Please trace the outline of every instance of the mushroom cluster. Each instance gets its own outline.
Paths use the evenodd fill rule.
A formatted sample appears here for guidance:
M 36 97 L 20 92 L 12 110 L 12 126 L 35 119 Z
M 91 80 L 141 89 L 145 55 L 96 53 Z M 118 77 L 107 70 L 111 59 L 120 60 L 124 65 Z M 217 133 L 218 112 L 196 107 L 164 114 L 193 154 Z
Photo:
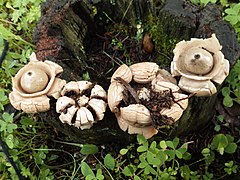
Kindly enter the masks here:
M 165 127 L 166 125 L 170 125 L 177 121 L 182 116 L 183 112 L 188 106 L 188 96 L 180 93 L 180 88 L 174 84 L 177 81 L 168 72 L 160 68 L 156 63 L 149 62 L 135 63 L 129 67 L 123 63 L 114 73 L 111 79 L 111 83 L 108 90 L 108 104 L 111 111 L 115 113 L 120 128 L 124 131 L 128 130 L 128 134 L 143 134 L 144 138 L 149 138 L 158 133 L 158 128 Z
M 94 122 L 95 123 L 98 121 L 103 119 L 107 104 L 106 101 L 107 96 L 106 92 L 100 85 L 94 84 L 88 81 L 71 81 L 66 84 L 61 92 L 61 97 L 57 99 L 56 108 L 57 113 L 62 113 L 59 117 L 62 123 L 66 123 L 74 126 L 81 129 L 88 129 L 92 127 Z
M 59 77 L 63 70 L 62 67 L 55 63 L 47 60 L 43 62 L 44 61 L 38 61 L 34 52 L 30 57 L 30 62 L 21 69 L 18 72 L 12 80 L 13 91 L 9 94 L 9 98 L 11 103 L 15 109 L 25 111 L 23 112 L 29 113 L 44 112 L 50 110 L 50 100 L 48 96 L 51 96 L 57 99 L 60 95 L 61 88 L 66 84 L 65 80 L 60 79 Z
M 216 88 L 213 82 L 218 83 L 216 84 L 221 84 L 228 75 L 229 73 L 229 61 L 225 59 L 223 54 L 221 51 L 222 47 L 219 42 L 214 33 L 212 37 L 207 39 L 199 39 L 193 38 L 189 41 L 182 41 L 178 43 L 173 51 L 174 55 L 173 60 L 171 64 L 171 72 L 173 76 L 181 76 L 178 86 L 183 90 L 194 94 L 197 96 L 209 96 L 217 92 Z

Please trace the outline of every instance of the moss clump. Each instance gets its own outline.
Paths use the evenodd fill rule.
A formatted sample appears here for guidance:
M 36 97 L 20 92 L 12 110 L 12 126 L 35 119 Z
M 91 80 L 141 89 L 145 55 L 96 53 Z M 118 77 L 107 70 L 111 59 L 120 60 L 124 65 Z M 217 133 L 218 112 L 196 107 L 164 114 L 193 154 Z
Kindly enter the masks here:
M 179 39 L 168 34 L 165 29 L 163 20 L 159 18 L 151 16 L 149 16 L 146 30 L 147 30 L 149 34 L 151 34 L 153 42 L 154 42 L 155 46 L 155 50 L 158 54 L 156 61 L 160 66 L 161 67 L 166 68 L 170 67 L 170 63 L 172 59 L 173 55 L 173 50 L 177 42 L 181 41 L 181 39 Z

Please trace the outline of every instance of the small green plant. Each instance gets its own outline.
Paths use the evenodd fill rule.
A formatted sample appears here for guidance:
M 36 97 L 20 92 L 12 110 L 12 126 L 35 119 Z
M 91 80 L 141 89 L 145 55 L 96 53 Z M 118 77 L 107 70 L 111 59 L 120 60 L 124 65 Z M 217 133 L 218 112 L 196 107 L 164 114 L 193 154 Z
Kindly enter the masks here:
M 225 166 L 224 171 L 229 175 L 234 174 L 232 173 L 237 173 L 238 165 L 235 165 L 233 161 L 228 161 L 230 162 L 225 163 Z
M 237 144 L 235 143 L 234 142 L 234 137 L 230 135 L 218 134 L 216 135 L 215 135 L 211 143 L 210 145 L 209 143 L 209 147 L 203 149 L 201 152 L 204 157 L 205 163 L 205 173 L 210 175 L 208 171 L 210 165 L 216 160 L 216 156 L 215 152 L 217 152 L 221 155 L 224 155 L 224 153 L 230 154 L 234 154 L 236 152 L 237 148 Z M 231 165 L 231 169 L 233 167 L 232 164 L 227 164 L 229 168 Z M 227 172 L 227 169 L 224 171 Z M 226 176 L 227 176 L 227 174 L 223 175 Z M 209 179 L 209 178 L 210 177 L 206 178 Z M 226 162 L 225 165 L 226 167 Z
M 237 25 L 240 21 L 240 4 L 235 4 L 233 5 L 229 8 L 226 9 L 225 12 L 227 15 L 226 14 L 225 19 L 231 23 L 233 25 Z
M 191 158 L 191 156 L 187 151 L 187 144 L 183 144 L 182 146 L 178 147 L 179 145 L 179 138 L 175 138 L 171 141 L 167 141 L 163 140 L 158 143 L 160 144 L 157 144 L 155 140 L 149 145 L 148 141 L 142 136 L 138 136 L 138 142 L 140 146 L 137 148 L 137 152 L 140 153 L 139 158 L 140 162 L 138 165 L 136 170 L 139 168 L 143 173 L 138 175 L 148 177 L 146 176 L 152 175 L 156 177 L 159 177 L 163 179 L 171 178 L 172 175 L 174 177 L 179 169 L 179 164 L 178 160 L 183 159 L 187 160 Z M 170 168 L 164 168 L 168 164 L 169 164 Z M 128 176 L 130 175 L 128 174 L 124 174 Z
M 203 7 L 207 5 L 209 3 L 214 3 L 221 2 L 219 3 L 223 6 L 227 6 L 228 4 L 228 0 L 218 0 L 220 1 L 216 0 L 189 0 L 194 4 L 201 5 Z
M 222 115 L 218 115 L 216 118 L 217 121 L 216 122 L 214 129 L 217 133 L 218 132 L 221 130 L 221 126 L 224 125 L 226 125 L 227 127 L 228 123 L 225 123 L 224 116 Z
M 110 171 L 115 173 L 118 178 L 122 178 L 127 177 L 134 179 L 147 179 L 151 177 L 154 177 L 158 179 L 169 179 L 176 178 L 177 174 L 181 173 L 183 177 L 185 172 L 186 173 L 179 163 L 180 160 L 186 160 L 191 158 L 191 154 L 187 152 L 188 142 L 179 147 L 179 138 L 176 138 L 171 141 L 167 141 L 163 140 L 158 143 L 154 141 L 150 143 L 141 135 L 138 135 L 137 138 L 139 146 L 135 149 L 134 146 L 129 146 L 120 150 L 120 157 L 115 159 L 108 153 L 104 158 L 104 162 L 103 167 Z M 120 162 L 116 159 L 127 156 L 133 161 L 126 164 L 126 160 Z M 132 154 L 134 150 L 136 150 L 137 155 Z
M 113 38 L 111 42 L 111 46 L 112 46 L 114 50 L 116 50 L 120 49 L 120 50 L 124 48 L 123 42 L 118 40 L 117 38 Z
M 83 73 L 82 78 L 83 76 L 83 80 L 89 81 L 90 79 L 89 73 L 88 72 L 84 72 L 86 73 Z
M 5 112 L 2 114 L 2 118 L 0 118 L 0 125 L 1 123 L 0 131 L 3 136 L 1 137 L 4 138 L 7 145 L 10 149 L 12 149 L 18 145 L 19 144 L 18 140 L 14 138 L 13 131 L 17 129 L 18 128 L 16 124 L 13 123 L 13 118 L 14 114 L 9 114 Z
M 87 163 L 83 161 L 81 164 L 81 172 L 85 178 L 87 180 L 103 180 L 104 178 L 103 174 L 102 173 L 102 169 L 98 168 L 96 174 L 94 174 L 94 173 Z
M 215 151 L 219 152 L 219 154 L 223 155 L 225 153 L 231 154 L 235 153 L 236 149 L 237 149 L 237 145 L 234 141 L 234 137 L 230 135 L 220 134 L 216 134 L 218 135 L 215 135 L 211 143 L 209 148 L 205 148 L 202 150 L 202 154 L 206 157 L 210 155 L 211 155 L 211 151 Z
M 223 100 L 223 104 L 227 107 L 232 107 L 234 102 L 238 103 L 239 105 L 240 101 L 240 83 L 239 85 L 240 79 L 240 74 L 239 76 L 240 70 L 240 61 L 239 59 L 231 70 L 229 74 L 229 75 L 225 81 L 227 83 L 225 87 L 223 87 L 221 91 L 223 96 L 224 96 Z
M 226 8 L 224 12 L 225 12 L 225 14 L 224 19 L 230 22 L 231 24 L 235 29 L 238 35 L 238 39 L 240 42 L 240 3 L 236 3 L 238 4 L 232 4 L 227 8 Z
M 21 67 L 25 64 L 34 47 L 31 43 L 32 41 L 32 35 L 33 29 L 36 25 L 36 22 L 40 16 L 40 4 L 43 0 L 35 0 L 37 1 L 27 0 L 22 1 L 16 0 L 4 0 L 0 2 L 1 13 L 0 11 L 0 54 L 4 50 L 6 50 L 6 55 L 1 65 L 0 72 L 0 127 L 0 132 L 2 140 L 5 143 L 12 158 L 21 172 L 22 176 L 31 179 L 53 179 L 49 168 L 45 168 L 45 163 L 48 159 L 47 155 L 48 153 L 38 152 L 34 149 L 37 147 L 43 147 L 40 140 L 36 141 L 37 132 L 41 126 L 40 124 L 33 121 L 32 117 L 22 116 L 19 113 L 15 118 L 13 114 L 4 111 L 4 106 L 10 103 L 6 95 L 9 93 L 9 86 L 11 83 L 11 79 Z M 5 152 L 0 152 L 0 176 L 4 179 L 19 179 L 15 171 L 15 170 L 7 160 Z M 8 42 L 8 50 L 6 47 L 6 42 Z M 18 124 L 14 122 L 17 120 Z M 45 145 L 44 148 L 48 148 Z
M 120 150 L 119 155 L 115 158 L 109 153 L 104 156 L 102 161 L 100 160 L 94 155 L 92 156 L 100 163 L 92 167 L 87 164 L 85 160 L 82 161 L 81 166 L 81 172 L 86 179 L 92 180 L 96 180 L 108 177 L 110 179 L 132 179 L 136 180 L 145 179 L 159 179 L 163 180 L 183 178 L 184 179 L 214 179 L 216 176 L 209 167 L 216 159 L 216 151 L 222 156 L 224 153 L 231 154 L 235 153 L 237 146 L 232 136 L 222 134 L 218 134 L 213 139 L 209 146 L 202 150 L 203 159 L 199 160 L 193 164 L 200 162 L 203 160 L 205 161 L 205 172 L 200 172 L 197 170 L 190 169 L 190 165 L 184 163 L 191 159 L 191 155 L 188 151 L 188 145 L 190 142 L 180 145 L 179 137 L 172 140 L 162 140 L 159 142 L 153 141 L 151 142 L 147 140 L 141 135 L 137 135 L 137 139 L 138 145 L 131 145 Z M 238 166 L 231 162 L 224 163 L 225 167 L 224 172 L 221 176 L 225 177 L 237 172 Z
M 3 111 L 4 109 L 4 105 L 8 104 L 9 102 L 9 101 L 6 95 L 4 90 L 2 89 L 0 89 L 0 111 Z
M 50 160 L 50 158 L 48 155 L 49 151 L 47 146 L 42 144 L 41 141 L 37 141 L 37 131 L 40 127 L 41 123 L 37 123 L 32 120 L 32 118 L 25 116 L 21 116 L 19 125 L 14 123 L 14 115 L 5 112 L 1 115 L 0 122 L 1 125 L 0 130 L 2 140 L 6 143 L 9 152 L 13 160 L 16 164 L 20 170 L 23 177 L 33 179 L 39 179 L 40 177 L 44 177 L 49 179 L 53 179 L 53 175 L 49 168 L 46 168 L 46 162 Z M 15 170 L 7 160 L 5 152 L 0 152 L 0 175 L 6 178 L 11 177 L 11 179 L 19 179 L 15 171 Z M 36 149 L 37 146 L 41 149 Z M 44 135 L 41 136 L 46 139 Z
M 196 4 L 200 4 L 201 6 L 205 6 L 209 3 L 215 3 L 218 1 L 216 0 L 191 0 L 192 3 Z
M 231 154 L 235 153 L 235 152 L 237 148 L 237 144 L 235 143 L 234 142 L 234 137 L 230 135 L 226 134 L 228 135 L 222 134 L 219 134 L 215 135 L 211 143 L 211 149 L 214 150 L 218 151 L 222 156 L 225 153 Z
M 107 154 L 104 158 L 104 164 L 108 169 L 113 170 L 114 170 L 115 166 L 115 159 L 110 155 L 112 154 Z
M 213 151 L 209 148 L 204 148 L 201 152 L 204 157 L 205 163 L 205 169 L 206 173 L 208 170 L 208 168 L 210 165 L 215 159 L 215 155 L 214 151 Z
M 22 65 L 26 63 L 29 56 L 32 52 L 34 50 L 34 46 L 32 44 L 32 33 L 37 21 L 41 15 L 40 10 L 40 5 L 44 0 L 35 0 L 37 1 L 27 0 L 22 1 L 16 0 L 12 0 L 10 1 L 4 0 L 0 2 L 0 6 L 1 10 L 0 15 L 0 23 L 1 21 L 0 28 L 0 53 L 2 53 L 3 48 L 5 39 L 9 43 L 9 47 L 7 51 L 7 54 L 4 60 L 0 69 L 0 83 L 2 88 L 6 88 L 11 82 L 11 78 L 17 71 Z
M 0 20 L 6 23 L 9 23 L 9 27 L 10 25 L 13 29 L 13 24 L 19 32 L 21 30 L 25 31 L 25 32 L 29 39 L 31 39 L 30 35 L 31 35 L 32 28 L 34 27 L 34 22 L 36 22 L 39 18 L 41 14 L 40 9 L 40 5 L 42 2 L 42 0 L 35 0 L 37 1 L 27 0 L 22 1 L 18 0 L 12 0 L 10 1 L 1 1 L 0 6 L 1 6 L 8 9 L 5 11 L 10 13 L 8 14 L 2 13 L 0 17 L 1 18 Z M 10 21 L 8 21 L 7 22 L 8 18 Z M 11 21 L 11 25 L 10 22 Z

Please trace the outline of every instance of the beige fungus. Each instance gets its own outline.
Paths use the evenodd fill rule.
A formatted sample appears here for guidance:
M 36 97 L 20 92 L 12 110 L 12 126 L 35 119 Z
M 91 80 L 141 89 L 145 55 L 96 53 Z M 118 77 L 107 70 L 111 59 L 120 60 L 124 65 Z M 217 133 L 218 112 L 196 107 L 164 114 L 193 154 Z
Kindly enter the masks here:
M 222 47 L 217 39 L 215 34 L 212 34 L 212 37 L 205 39 L 201 39 L 193 38 L 189 41 L 182 41 L 178 43 L 173 51 L 174 55 L 173 61 L 171 63 L 171 74 L 174 76 L 181 76 L 178 86 L 183 90 L 196 95 L 197 96 L 209 96 L 214 94 L 218 91 L 213 83 L 221 84 L 228 75 L 229 73 L 229 61 L 225 59 L 223 54 L 221 51 Z
M 10 102 L 16 110 L 21 110 L 27 113 L 31 113 L 44 112 L 50 109 L 49 99 L 49 95 L 57 99 L 60 95 L 60 91 L 65 84 L 65 80 L 60 79 L 59 76 L 63 71 L 62 67 L 55 63 L 47 60 L 45 61 L 38 61 L 34 52 L 30 57 L 30 62 L 21 69 L 18 72 L 12 79 L 13 90 L 9 95 Z
M 117 78 L 121 78 L 123 80 L 127 83 L 131 83 L 132 82 L 140 84 L 142 88 L 137 90 L 136 94 L 138 98 L 146 101 L 150 101 L 150 92 L 147 84 L 151 84 L 152 90 L 159 93 L 171 89 L 176 100 L 184 98 L 181 102 L 181 107 L 176 103 L 171 106 L 171 109 L 163 108 L 161 114 L 167 116 L 171 118 L 176 122 L 182 115 L 183 111 L 187 108 L 188 102 L 187 95 L 181 94 L 179 92 L 179 87 L 175 85 L 176 81 L 171 75 L 170 73 L 165 70 L 159 68 L 158 64 L 151 62 L 143 62 L 134 64 L 129 67 L 124 64 L 119 67 L 114 73 L 111 80 L 111 83 L 108 90 L 108 104 L 111 111 L 115 113 L 119 126 L 123 131 L 126 131 L 130 134 L 142 134 L 146 138 L 150 138 L 154 135 L 158 133 L 158 131 L 153 125 L 151 117 L 150 111 L 145 105 L 137 103 L 122 107 L 121 103 L 124 99 L 125 88 L 122 83 L 118 82 Z

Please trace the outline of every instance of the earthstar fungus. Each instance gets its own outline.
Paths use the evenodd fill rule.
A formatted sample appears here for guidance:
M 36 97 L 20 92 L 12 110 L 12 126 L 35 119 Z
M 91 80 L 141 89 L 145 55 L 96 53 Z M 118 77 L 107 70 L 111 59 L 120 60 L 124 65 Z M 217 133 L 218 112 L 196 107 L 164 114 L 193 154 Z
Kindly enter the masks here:
M 57 99 L 56 107 L 56 111 L 60 114 L 59 118 L 62 123 L 66 123 L 74 126 L 81 129 L 88 129 L 92 127 L 94 123 L 98 121 L 103 119 L 107 104 L 106 101 L 107 96 L 105 91 L 100 85 L 94 84 L 88 81 L 71 81 L 66 84 L 63 89 L 61 93 L 61 97 Z
M 60 95 L 60 91 L 65 84 L 66 84 L 65 80 L 60 79 L 59 77 L 63 70 L 62 67 L 55 63 L 47 60 L 45 61 L 38 61 L 34 52 L 30 57 L 30 62 L 21 69 L 18 72 L 12 80 L 13 91 L 9 94 L 9 98 L 11 103 L 16 110 L 21 110 L 27 113 L 31 113 L 44 112 L 50 110 L 49 95 L 57 99 Z
M 217 39 L 215 34 L 212 34 L 212 37 L 205 39 L 201 39 L 193 38 L 189 41 L 182 41 L 178 43 L 173 51 L 174 55 L 173 61 L 171 63 L 171 74 L 174 76 L 181 76 L 178 86 L 183 90 L 196 95 L 197 96 L 210 96 L 216 93 L 217 90 L 213 82 L 218 83 L 216 84 L 221 84 L 228 75 L 229 73 L 229 61 L 225 59 L 223 54 L 221 51 L 222 47 Z
M 177 121 L 182 116 L 183 112 L 188 106 L 188 96 L 180 93 L 180 88 L 174 84 L 176 81 L 166 70 L 160 69 L 156 63 L 150 62 L 135 63 L 129 67 L 124 64 L 117 69 L 112 76 L 110 85 L 108 91 L 108 104 L 111 111 L 114 112 L 120 127 L 123 131 L 128 131 L 129 134 L 143 134 L 144 138 L 149 138 L 158 133 L 158 128 L 166 123 L 166 125 L 170 125 Z

